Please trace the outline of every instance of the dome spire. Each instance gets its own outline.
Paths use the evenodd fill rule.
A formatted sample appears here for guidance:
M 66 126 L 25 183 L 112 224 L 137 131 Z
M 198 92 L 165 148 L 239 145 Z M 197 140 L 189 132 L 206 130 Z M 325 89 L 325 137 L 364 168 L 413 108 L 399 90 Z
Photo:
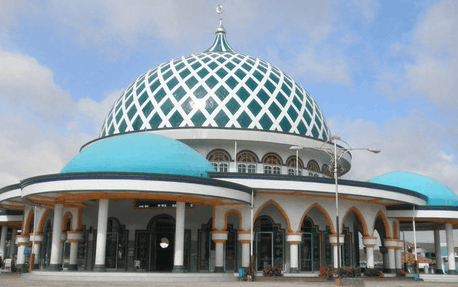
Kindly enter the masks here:
M 236 53 L 234 49 L 230 46 L 226 38 L 226 31 L 222 24 L 222 14 L 225 10 L 223 5 L 219 4 L 216 8 L 216 12 L 220 15 L 220 20 L 219 27 L 217 28 L 215 33 L 216 35 L 215 39 L 211 46 L 206 50 L 203 52 L 219 52 Z
M 219 26 L 217 30 L 217 33 L 219 29 L 222 29 L 224 32 L 225 34 L 225 30 L 223 26 L 222 25 L 222 15 L 224 12 L 225 11 L 224 6 L 223 7 L 220 3 L 216 8 L 216 12 L 219 14 L 220 18 Z

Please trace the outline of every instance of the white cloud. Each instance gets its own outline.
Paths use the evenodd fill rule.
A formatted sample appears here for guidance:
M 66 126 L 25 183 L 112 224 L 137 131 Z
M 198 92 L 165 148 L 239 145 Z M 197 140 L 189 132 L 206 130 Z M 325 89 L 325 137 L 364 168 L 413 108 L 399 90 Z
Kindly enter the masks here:
M 412 172 L 433 178 L 445 184 L 456 193 L 458 193 L 458 165 L 450 155 L 445 156 L 443 149 L 444 143 L 456 141 L 456 135 L 450 134 L 447 127 L 431 120 L 420 113 L 413 112 L 403 118 L 394 118 L 382 124 L 360 119 L 354 120 L 347 118 L 331 118 L 329 122 L 333 131 L 354 147 L 374 147 L 380 149 L 380 153 L 376 155 L 368 152 L 360 151 L 353 152 L 352 169 L 347 177 L 359 180 L 366 180 L 385 173 L 395 171 L 407 171 Z
M 118 90 L 107 94 L 101 102 L 97 102 L 89 98 L 84 98 L 78 101 L 77 105 L 77 109 L 79 114 L 79 121 L 72 123 L 75 124 L 83 122 L 88 124 L 93 127 L 95 132 L 99 132 L 102 126 L 104 121 L 116 99 L 120 98 L 122 90 Z
M 417 95 L 423 97 L 436 106 L 442 109 L 455 109 L 458 105 L 458 101 L 456 95 L 458 88 L 458 82 L 456 78 L 458 71 L 458 40 L 455 33 L 458 29 L 458 5 L 456 1 L 443 0 L 433 5 L 418 21 L 411 35 L 412 39 L 411 43 L 405 46 L 395 41 L 390 48 L 395 52 L 405 51 L 411 58 L 411 60 L 404 60 L 402 66 L 395 66 L 395 64 L 382 68 L 380 73 L 378 86 L 387 88 L 398 97 L 407 97 L 413 95 Z M 395 79 L 394 81 L 386 80 L 387 76 Z
M 294 59 L 293 63 L 291 64 L 293 69 L 292 72 L 296 74 L 300 74 L 309 81 L 328 82 L 328 83 L 339 84 L 349 86 L 352 84 L 350 68 L 345 57 L 343 55 L 337 56 L 332 53 L 325 53 L 325 55 L 319 55 L 318 51 L 309 50 L 304 52 L 300 53 L 298 57 Z
M 115 99 L 119 96 L 120 91 L 109 93 L 100 103 L 90 99 L 83 99 L 75 102 L 69 93 L 64 91 L 54 82 L 53 73 L 50 69 L 40 64 L 32 57 L 18 53 L 0 51 L 0 101 L 3 105 L 0 111 L 2 122 L 0 126 L 0 149 L 1 153 L 0 170 L 0 187 L 16 183 L 20 180 L 28 177 L 50 173 L 58 173 L 64 166 L 78 151 L 82 144 L 95 138 L 100 130 L 104 118 Z
M 26 0 L 16 0 L 12 1 L 0 1 L 0 20 L 1 26 L 12 25 L 18 24 L 17 23 L 16 15 L 21 11 L 21 10 L 26 9 Z
M 26 110 L 29 112 L 40 112 L 42 116 L 48 119 L 54 118 L 55 121 L 58 122 L 72 114 L 73 100 L 68 92 L 63 91 L 54 81 L 53 72 L 49 69 L 39 64 L 36 59 L 20 53 L 0 51 L 0 100 L 12 105 L 20 106 L 22 110 Z
M 357 8 L 363 17 L 367 20 L 371 21 L 375 18 L 377 7 L 378 9 L 378 2 L 375 0 L 352 0 L 351 3 L 353 5 Z
M 58 173 L 70 159 L 74 155 L 78 152 L 80 145 L 89 140 L 89 136 L 83 133 L 68 135 L 62 135 L 56 132 L 49 131 L 41 127 L 26 122 L 23 115 L 2 114 L 2 125 L 0 125 L 0 147 L 2 158 L 0 165 L 0 186 L 2 187 L 10 184 L 14 184 L 28 177 L 52 173 Z

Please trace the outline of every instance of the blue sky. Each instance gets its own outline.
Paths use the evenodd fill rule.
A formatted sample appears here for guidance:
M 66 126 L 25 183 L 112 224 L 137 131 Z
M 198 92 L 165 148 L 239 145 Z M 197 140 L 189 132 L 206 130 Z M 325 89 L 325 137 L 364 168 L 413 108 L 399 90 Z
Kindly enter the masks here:
M 282 69 L 308 90 L 320 106 L 333 132 L 355 147 L 377 147 L 383 151 L 378 155 L 354 153 L 353 168 L 346 178 L 365 180 L 390 171 L 410 171 L 437 179 L 458 193 L 458 143 L 457 82 L 458 68 L 458 4 L 454 1 L 222 1 L 126 1 L 116 0 L 46 1 L 0 0 L 0 151 L 0 186 L 17 183 L 21 179 L 36 175 L 57 172 L 75 155 L 82 144 L 98 136 L 106 113 L 121 91 L 148 69 L 168 60 L 205 50 L 211 43 L 219 20 L 214 8 L 221 2 L 226 8 L 223 21 L 229 42 L 237 52 L 261 58 Z

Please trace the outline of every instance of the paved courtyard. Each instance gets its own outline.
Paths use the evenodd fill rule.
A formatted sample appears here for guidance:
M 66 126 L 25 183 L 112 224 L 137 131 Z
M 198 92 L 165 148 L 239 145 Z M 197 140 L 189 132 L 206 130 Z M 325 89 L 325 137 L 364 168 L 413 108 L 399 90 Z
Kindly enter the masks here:
M 100 282 L 78 281 L 29 280 L 21 278 L 20 274 L 3 274 L 0 275 L 0 287 L 64 287 L 78 287 L 82 286 L 105 287 L 121 287 L 126 286 L 145 287 L 149 286 L 160 287 L 162 286 L 167 287 L 239 287 L 284 286 L 288 287 L 311 286 L 335 286 L 333 281 L 323 282 L 292 282 L 278 281 L 268 282 L 264 281 L 252 282 L 177 282 L 138 282 L 134 281 L 130 282 Z M 410 279 L 400 280 L 393 279 L 367 280 L 366 279 L 365 286 L 369 287 L 386 286 L 393 287 L 416 286 L 432 286 L 437 287 L 454 286 L 458 287 L 458 275 L 456 283 L 436 283 L 417 281 L 417 282 Z

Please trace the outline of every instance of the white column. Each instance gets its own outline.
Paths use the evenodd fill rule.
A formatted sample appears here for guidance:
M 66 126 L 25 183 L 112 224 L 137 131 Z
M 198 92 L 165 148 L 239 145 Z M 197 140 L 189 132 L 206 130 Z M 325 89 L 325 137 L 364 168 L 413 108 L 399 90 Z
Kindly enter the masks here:
M 366 262 L 367 268 L 373 268 L 375 267 L 374 258 L 374 248 L 377 242 L 377 238 L 375 237 L 363 237 L 363 243 L 366 249 Z
M 244 268 L 248 268 L 250 264 L 250 243 L 242 243 L 242 265 L 240 265 Z
M 446 232 L 447 251 L 448 257 L 448 274 L 457 274 L 456 269 L 454 246 L 453 232 L 453 228 L 451 223 L 447 223 L 445 224 Z
M 402 258 L 401 254 L 403 247 L 403 242 L 400 240 L 398 240 L 396 249 L 395 250 L 395 265 L 397 270 L 402 270 Z
M 338 258 L 337 245 L 337 236 L 334 234 L 333 234 L 329 236 L 329 239 L 330 243 L 333 247 L 333 263 L 334 269 L 337 269 L 338 267 L 338 260 L 341 260 L 341 258 Z M 339 238 L 339 245 L 340 249 L 341 247 L 344 243 L 345 238 L 344 235 L 340 235 Z M 342 253 L 340 252 L 339 252 L 340 254 Z M 342 266 L 342 264 L 339 265 Z M 341 249 L 340 251 L 342 251 Z
M 333 265 L 334 269 L 337 269 L 338 267 L 338 262 L 339 258 L 338 260 L 337 244 L 333 244 L 335 245 L 332 245 L 333 249 Z
M 6 240 L 8 227 L 4 226 L 2 227 L 1 228 L 0 245 L 0 257 L 3 257 L 1 258 L 6 259 L 7 258 L 6 253 Z
M 441 274 L 443 273 L 442 258 L 441 254 L 440 235 L 440 230 L 438 229 L 434 229 L 434 241 L 435 245 L 436 263 L 436 272 L 437 274 Z
M 185 202 L 176 202 L 176 222 L 175 239 L 174 262 L 173 272 L 184 272 L 184 236 L 185 214 Z
M 71 271 L 75 271 L 78 269 L 77 262 L 77 258 L 78 244 L 83 238 L 83 234 L 82 232 L 74 231 L 71 231 L 67 232 L 67 239 L 70 243 L 71 244 L 70 249 L 70 254 L 68 270 Z
M 77 270 L 77 256 L 78 246 L 78 242 L 71 242 L 70 245 L 71 245 L 70 250 L 69 266 L 68 270 Z
M 228 236 L 228 232 L 226 231 L 213 231 L 212 234 L 212 240 L 214 241 L 215 245 L 216 258 L 215 259 L 215 267 L 214 272 L 216 273 L 220 273 L 224 272 L 224 244 L 227 240 Z
M 371 247 L 366 247 L 366 260 L 367 268 L 373 268 L 375 267 L 374 258 L 374 246 L 369 246 Z
M 62 253 L 61 244 L 62 222 L 63 222 L 63 208 L 64 208 L 63 204 L 56 204 L 54 208 L 53 230 L 52 239 L 51 253 L 50 264 L 47 270 L 56 271 L 61 270 L 61 266 L 59 263 L 61 260 Z
M 389 248 L 388 251 L 388 270 L 389 268 L 390 272 L 394 272 L 391 270 L 395 270 L 396 269 L 395 258 L 395 249 L 393 248 Z
M 215 262 L 215 268 L 214 272 L 217 273 L 224 272 L 224 241 L 222 242 L 215 242 L 216 255 Z
M 391 273 L 396 273 L 396 261 L 395 250 L 398 246 L 398 242 L 397 239 L 386 239 L 384 242 L 385 248 L 387 249 L 387 253 L 388 261 L 387 268 L 386 272 Z
M 299 250 L 298 246 L 301 242 L 302 238 L 302 234 L 287 234 L 286 239 L 288 243 L 289 245 L 290 243 L 290 273 L 299 273 Z
M 43 234 L 37 234 L 39 233 L 35 234 L 31 234 L 30 237 L 30 242 L 34 242 L 32 251 L 34 255 L 34 269 L 38 269 L 40 265 L 39 263 L 40 261 L 40 247 L 44 239 L 44 238 Z
M 97 229 L 97 235 L 96 252 L 95 265 L 93 269 L 94 272 L 102 272 L 106 271 L 105 266 L 106 244 L 106 239 L 107 225 L 108 215 L 109 199 L 100 199 L 99 202 L 98 220 Z
M 241 267 L 246 268 L 250 267 L 250 250 L 251 236 L 251 232 L 249 231 L 239 231 L 238 234 L 238 239 L 242 245 L 242 263 Z
M 21 235 L 16 238 L 16 239 L 18 247 L 17 261 L 16 264 L 19 270 L 20 269 L 28 269 L 28 266 L 25 266 L 25 257 L 24 252 L 29 242 L 29 236 L 27 235 Z
M 300 245 L 296 242 L 289 242 L 290 246 L 290 273 L 299 273 L 299 268 L 298 249 L 298 245 Z

